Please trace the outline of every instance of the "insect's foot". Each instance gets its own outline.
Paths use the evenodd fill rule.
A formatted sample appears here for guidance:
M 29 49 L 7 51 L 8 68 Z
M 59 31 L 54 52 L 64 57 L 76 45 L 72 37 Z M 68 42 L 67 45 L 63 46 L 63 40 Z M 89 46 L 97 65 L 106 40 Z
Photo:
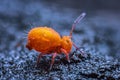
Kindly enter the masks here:
M 76 48 L 76 52 L 78 50 L 80 53 L 81 57 L 87 58 L 87 53 L 85 51 L 81 51 L 79 47 L 77 50 Z
M 87 58 L 88 57 L 87 53 L 83 52 L 80 53 L 81 57 Z
M 50 70 L 52 70 L 52 66 L 54 65 L 50 65 L 49 71 Z
M 37 65 L 36 63 L 35 67 L 39 67 L 38 63 Z
M 68 60 L 68 63 L 70 63 L 70 60 Z

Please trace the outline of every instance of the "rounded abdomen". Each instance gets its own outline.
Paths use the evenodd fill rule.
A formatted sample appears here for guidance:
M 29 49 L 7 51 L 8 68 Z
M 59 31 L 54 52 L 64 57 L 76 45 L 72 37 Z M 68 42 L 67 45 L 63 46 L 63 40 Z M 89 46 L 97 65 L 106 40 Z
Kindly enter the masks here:
M 32 29 L 31 29 L 28 34 L 28 40 L 27 47 L 31 49 L 35 49 L 37 51 L 44 53 L 50 53 L 48 52 L 52 50 L 53 49 L 55 49 L 53 48 L 61 45 L 61 38 L 59 34 L 54 30 L 52 28 L 44 27 L 37 27 Z

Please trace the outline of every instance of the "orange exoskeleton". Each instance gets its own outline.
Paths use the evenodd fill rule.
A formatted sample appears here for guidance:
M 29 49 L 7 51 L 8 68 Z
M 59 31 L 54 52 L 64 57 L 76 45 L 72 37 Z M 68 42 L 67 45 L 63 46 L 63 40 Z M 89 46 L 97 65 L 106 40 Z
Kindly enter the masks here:
M 26 46 L 29 50 L 33 49 L 39 52 L 40 52 L 40 53 L 37 60 L 37 65 L 39 62 L 40 58 L 44 55 L 48 54 L 52 54 L 53 52 L 52 59 L 50 69 L 51 69 L 54 62 L 54 60 L 58 53 L 59 54 L 63 53 L 65 54 L 68 61 L 69 62 L 70 62 L 69 55 L 69 54 L 71 50 L 73 45 L 76 49 L 78 47 L 73 43 L 71 39 L 72 37 L 72 33 L 77 23 L 79 23 L 83 18 L 86 14 L 84 13 L 82 13 L 74 22 L 72 26 L 72 28 L 70 32 L 70 35 L 68 36 L 63 36 L 61 37 L 54 29 L 46 27 L 37 27 L 33 28 L 28 32 L 28 36 L 27 38 L 28 42 L 27 42 Z

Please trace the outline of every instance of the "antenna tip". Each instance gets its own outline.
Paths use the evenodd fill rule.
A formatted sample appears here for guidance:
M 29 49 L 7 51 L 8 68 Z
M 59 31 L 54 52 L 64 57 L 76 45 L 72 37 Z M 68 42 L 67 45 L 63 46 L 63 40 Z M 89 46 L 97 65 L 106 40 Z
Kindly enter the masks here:
M 85 16 L 87 14 L 84 12 L 80 15 Z

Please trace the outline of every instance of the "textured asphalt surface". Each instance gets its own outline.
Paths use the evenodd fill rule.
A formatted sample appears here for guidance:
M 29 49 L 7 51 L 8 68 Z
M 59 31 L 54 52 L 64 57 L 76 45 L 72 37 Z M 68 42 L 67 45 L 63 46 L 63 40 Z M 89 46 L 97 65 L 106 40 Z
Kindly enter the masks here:
M 87 15 L 76 27 L 73 33 L 73 40 L 79 48 L 80 46 L 82 51 L 89 56 L 85 57 L 84 57 L 74 48 L 72 49 L 70 55 L 70 63 L 68 63 L 64 55 L 62 54 L 57 57 L 56 58 L 52 70 L 49 70 L 51 59 L 51 55 L 44 56 L 41 60 L 41 61 L 38 67 L 34 66 L 36 65 L 36 60 L 39 52 L 33 51 L 35 50 L 29 51 L 29 50 L 25 48 L 26 40 L 26 36 L 31 27 L 42 26 L 48 26 L 54 29 L 62 35 L 68 35 L 71 28 L 73 21 L 84 11 L 80 10 L 81 11 L 75 9 L 76 7 L 72 8 L 68 8 L 68 7 L 62 10 L 61 11 L 60 5 L 56 6 L 58 5 L 50 6 L 47 2 L 43 1 L 42 3 L 38 0 L 35 2 L 32 0 L 24 0 L 26 1 L 20 0 L 11 0 L 11 3 L 9 0 L 5 0 L 0 2 L 0 80 L 55 80 L 81 80 L 79 79 L 86 80 L 96 80 L 100 79 L 107 80 L 119 80 L 120 78 L 120 41 L 120 36 L 119 38 L 120 30 L 120 25 L 119 20 L 120 22 L 120 17 L 119 12 L 115 12 L 111 11 L 103 10 L 92 12 L 86 11 Z M 64 6 L 61 7 L 64 8 Z M 56 3 L 51 3 L 54 4 Z

